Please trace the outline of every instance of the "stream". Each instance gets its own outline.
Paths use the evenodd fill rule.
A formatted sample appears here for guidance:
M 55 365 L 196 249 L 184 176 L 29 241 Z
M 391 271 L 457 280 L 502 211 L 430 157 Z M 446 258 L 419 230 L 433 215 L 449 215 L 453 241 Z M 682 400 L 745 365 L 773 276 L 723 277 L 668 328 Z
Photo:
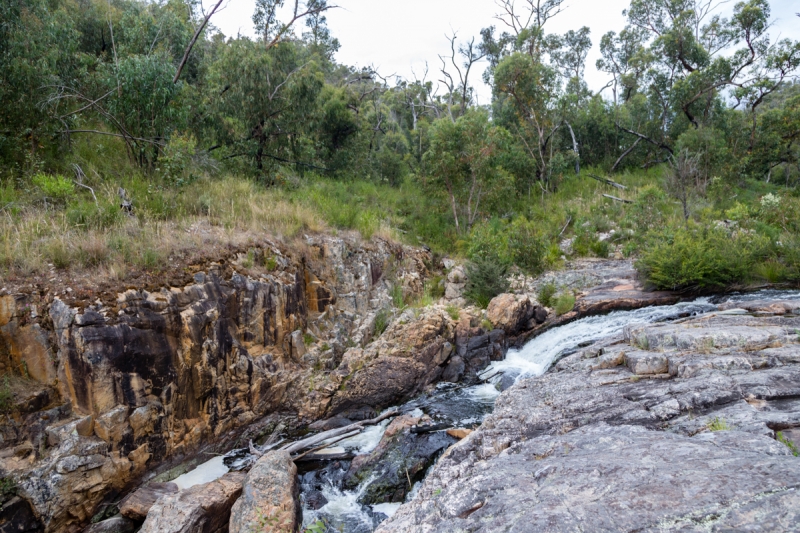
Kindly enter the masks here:
M 699 299 L 674 305 L 613 312 L 606 315 L 587 317 L 550 330 L 533 339 L 520 349 L 510 349 L 504 360 L 492 363 L 482 374 L 485 383 L 472 386 L 441 383 L 433 390 L 395 408 L 402 413 L 417 416 L 428 415 L 432 420 L 431 424 L 460 428 L 477 428 L 493 409 L 496 398 L 506 389 L 521 379 L 543 375 L 560 358 L 603 338 L 623 333 L 624 326 L 668 321 L 705 314 L 717 310 L 717 304 L 772 299 L 800 299 L 800 291 L 762 291 L 756 293 Z M 303 507 L 303 530 L 315 525 L 314 532 L 370 533 L 383 521 L 395 513 L 402 503 L 386 503 L 370 506 L 361 503 L 362 496 L 374 478 L 367 479 L 354 490 L 344 490 L 344 481 L 351 461 L 331 460 L 308 464 L 298 463 Z M 332 454 L 367 455 L 378 446 L 390 421 L 368 428 L 360 434 L 334 444 L 327 451 Z M 182 489 L 223 475 L 242 455 L 242 451 L 233 451 L 224 462 L 218 457 L 175 480 Z M 422 481 L 415 482 L 405 501 L 414 499 Z

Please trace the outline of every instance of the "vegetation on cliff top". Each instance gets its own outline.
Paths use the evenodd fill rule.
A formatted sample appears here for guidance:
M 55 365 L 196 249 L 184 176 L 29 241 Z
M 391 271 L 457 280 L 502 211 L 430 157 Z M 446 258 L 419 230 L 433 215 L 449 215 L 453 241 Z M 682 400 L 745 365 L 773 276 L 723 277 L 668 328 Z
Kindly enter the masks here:
M 658 288 L 714 290 L 747 283 L 800 283 L 800 202 L 796 188 L 800 175 L 800 86 L 795 82 L 800 60 L 800 42 L 769 37 L 770 5 L 766 0 L 739 1 L 728 14 L 712 10 L 701 0 L 631 0 L 626 27 L 601 37 L 599 69 L 609 74 L 608 92 L 593 93 L 584 80 L 585 62 L 592 44 L 590 28 L 577 28 L 562 35 L 550 33 L 548 22 L 565 7 L 564 0 L 499 2 L 506 32 L 487 27 L 476 41 L 452 41 L 452 56 L 444 56 L 439 86 L 426 79 L 386 80 L 376 70 L 351 68 L 334 60 L 339 44 L 325 24 L 326 0 L 300 2 L 304 16 L 287 23 L 274 19 L 281 0 L 259 0 L 253 19 L 259 38 L 227 38 L 206 24 L 195 3 L 181 0 L 11 0 L 0 5 L 0 261 L 5 276 L 27 276 L 59 270 L 91 269 L 121 280 L 131 268 L 155 272 L 213 243 L 237 243 L 264 234 L 291 236 L 314 231 L 356 230 L 367 239 L 377 234 L 488 264 L 535 274 L 572 256 L 638 255 L 641 271 Z M 481 60 L 489 63 L 483 77 L 494 87 L 491 105 L 475 106 L 473 84 Z M 119 205 L 132 203 L 132 216 Z

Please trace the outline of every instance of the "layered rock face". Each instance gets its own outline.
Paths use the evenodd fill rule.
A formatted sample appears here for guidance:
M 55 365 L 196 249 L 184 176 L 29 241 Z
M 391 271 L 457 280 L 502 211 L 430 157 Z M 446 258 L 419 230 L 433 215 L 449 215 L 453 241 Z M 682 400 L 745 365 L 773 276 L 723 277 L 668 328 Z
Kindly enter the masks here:
M 495 411 L 477 431 L 449 449 L 427 478 L 417 498 L 380 526 L 379 532 L 530 531 L 795 531 L 800 520 L 800 462 L 789 445 L 800 425 L 800 318 L 785 315 L 797 309 L 796 302 L 747 306 L 748 310 L 731 310 L 675 323 L 630 327 L 622 338 L 606 339 L 561 360 L 552 371 L 542 377 L 523 380 L 499 396 Z
M 159 465 L 198 453 L 200 447 L 236 438 L 243 428 L 277 411 L 308 422 L 323 417 L 340 391 L 328 375 L 341 366 L 343 352 L 371 341 L 376 314 L 391 305 L 389 287 L 400 283 L 407 294 L 420 293 L 430 257 L 427 252 L 380 241 L 362 245 L 333 237 L 308 238 L 301 253 L 282 250 L 276 245 L 258 252 L 271 258 L 261 275 L 247 274 L 244 255 L 195 274 L 192 284 L 150 291 L 129 289 L 112 301 L 83 302 L 79 308 L 47 295 L 0 296 L 0 359 L 4 371 L 27 375 L 18 379 L 38 386 L 11 416 L 1 416 L 0 475 L 17 480 L 17 494 L 29 505 L 45 531 L 78 531 L 92 517 L 105 497 L 110 498 Z M 413 393 L 400 387 L 398 394 Z

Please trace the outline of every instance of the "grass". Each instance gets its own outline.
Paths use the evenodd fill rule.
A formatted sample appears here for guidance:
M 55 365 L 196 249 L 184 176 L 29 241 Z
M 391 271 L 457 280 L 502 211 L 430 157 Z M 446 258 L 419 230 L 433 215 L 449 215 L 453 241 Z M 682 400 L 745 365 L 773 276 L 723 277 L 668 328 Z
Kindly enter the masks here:
M 390 319 L 390 314 L 388 310 L 382 309 L 377 313 L 375 318 L 373 338 L 376 339 L 385 332 L 388 327 Z
M 3 382 L 1 387 L 0 385 L 0 412 L 9 412 L 13 407 L 13 402 L 14 398 L 9 379 L 7 375 L 3 376 Z
M 460 319 L 460 312 L 459 308 L 453 305 L 447 305 L 445 309 L 445 310 L 449 316 L 453 321 L 459 321 Z
M 8 477 L 2 477 L 0 480 L 0 505 L 1 505 L 15 496 L 17 488 L 16 483 L 12 478 Z
M 728 431 L 732 430 L 732 429 L 724 418 L 716 417 L 713 420 L 708 422 L 706 426 L 708 430 L 713 432 L 722 431 Z
M 792 453 L 796 457 L 800 457 L 800 451 L 797 445 L 786 437 L 784 435 L 782 432 L 777 432 L 777 440 L 788 447 Z

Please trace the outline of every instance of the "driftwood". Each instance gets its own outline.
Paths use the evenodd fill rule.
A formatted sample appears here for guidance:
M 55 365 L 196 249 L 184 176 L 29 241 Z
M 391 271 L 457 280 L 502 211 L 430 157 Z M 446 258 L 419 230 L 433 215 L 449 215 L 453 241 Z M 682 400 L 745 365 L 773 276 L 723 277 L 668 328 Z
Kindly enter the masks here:
M 592 174 L 588 174 L 591 178 L 621 190 L 627 190 L 627 187 L 623 185 L 606 178 L 603 178 Z
M 350 433 L 345 434 L 335 439 L 316 447 L 306 451 L 294 457 L 293 460 L 298 460 L 310 454 L 312 454 L 330 447 L 335 444 L 341 441 L 349 438 L 359 434 L 361 430 L 355 430 Z
M 388 418 L 398 415 L 399 411 L 393 410 L 385 413 L 373 419 L 359 422 L 340 428 L 325 431 L 308 438 L 292 443 L 285 445 L 279 449 L 293 454 L 320 444 L 324 441 L 357 431 L 363 430 L 365 426 L 374 425 L 379 423 Z M 330 446 L 330 442 L 323 447 Z
M 633 204 L 633 202 L 629 200 L 622 199 L 611 195 L 605 194 L 602 195 L 605 197 L 622 203 L 629 204 Z
M 410 429 L 410 432 L 414 434 L 419 434 L 430 433 L 447 429 L 451 428 L 452 424 L 445 423 L 443 424 L 439 424 L 423 426 L 415 426 Z

